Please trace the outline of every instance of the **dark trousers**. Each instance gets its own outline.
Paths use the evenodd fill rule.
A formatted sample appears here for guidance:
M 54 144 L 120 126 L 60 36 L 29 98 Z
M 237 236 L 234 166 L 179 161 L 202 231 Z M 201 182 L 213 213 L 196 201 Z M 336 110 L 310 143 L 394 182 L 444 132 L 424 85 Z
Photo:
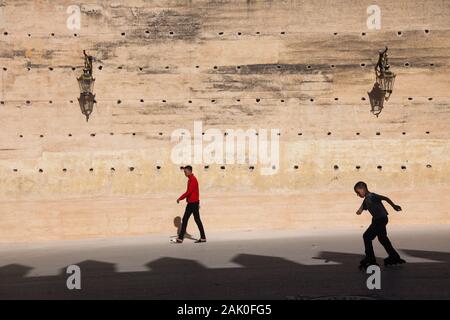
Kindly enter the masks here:
M 189 219 L 192 213 L 194 215 L 194 219 L 199 229 L 201 239 L 206 239 L 206 238 L 202 222 L 200 218 L 199 207 L 199 202 L 195 202 L 193 203 L 188 203 L 186 207 L 184 215 L 182 221 L 180 232 L 178 236 L 179 239 L 183 239 L 185 234 Z
M 399 255 L 393 247 L 390 241 L 387 236 L 386 226 L 388 222 L 388 218 L 386 217 L 384 218 L 372 219 L 372 223 L 364 233 L 363 235 L 365 250 L 366 257 L 371 258 L 375 258 L 374 250 L 373 247 L 372 242 L 377 236 L 379 241 L 382 245 L 390 257 L 399 257 Z

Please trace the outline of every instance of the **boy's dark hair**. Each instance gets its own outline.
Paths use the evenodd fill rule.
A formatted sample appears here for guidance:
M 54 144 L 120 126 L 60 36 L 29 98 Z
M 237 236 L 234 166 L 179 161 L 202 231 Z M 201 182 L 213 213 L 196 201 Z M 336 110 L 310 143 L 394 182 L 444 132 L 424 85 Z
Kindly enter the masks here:
M 182 169 L 186 169 L 190 171 L 191 173 L 192 171 L 192 166 L 188 165 L 189 166 L 186 166 Z
M 354 187 L 354 190 L 359 189 L 366 189 L 367 191 L 367 184 L 365 182 L 361 181 L 360 181 L 356 183 Z

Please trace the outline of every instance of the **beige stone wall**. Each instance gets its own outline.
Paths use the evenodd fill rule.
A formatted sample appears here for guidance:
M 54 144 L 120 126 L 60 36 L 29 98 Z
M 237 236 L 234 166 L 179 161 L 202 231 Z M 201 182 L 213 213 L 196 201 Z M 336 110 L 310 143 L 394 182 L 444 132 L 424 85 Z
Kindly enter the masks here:
M 420 223 L 449 223 L 450 157 L 450 4 L 444 0 L 376 1 L 382 11 L 382 30 L 368 30 L 366 25 L 368 1 L 94 1 L 81 3 L 81 30 L 69 30 L 66 26 L 68 1 L 2 1 L 0 9 L 0 242 L 7 242 L 136 235 L 151 233 L 174 234 L 173 217 L 182 214 L 183 208 L 174 201 L 185 188 L 185 178 L 170 159 L 172 131 L 179 128 L 193 129 L 193 121 L 202 121 L 204 129 L 280 128 L 280 165 L 277 174 L 266 176 L 260 174 L 258 164 L 252 172 L 247 165 L 211 165 L 207 171 L 201 163 L 194 167 L 201 184 L 202 211 L 208 231 L 242 229 L 354 227 L 367 223 L 368 218 L 353 215 L 360 203 L 352 191 L 355 181 L 366 180 L 374 191 L 390 195 L 405 208 L 404 214 L 392 216 L 392 223 L 405 225 Z M 387 44 L 389 48 L 391 66 L 397 77 L 393 94 L 379 118 L 371 114 L 366 92 L 372 89 L 377 52 Z M 76 77 L 82 72 L 82 49 L 97 57 L 94 64 L 95 90 L 98 103 L 89 121 L 85 121 L 77 102 L 79 93 Z

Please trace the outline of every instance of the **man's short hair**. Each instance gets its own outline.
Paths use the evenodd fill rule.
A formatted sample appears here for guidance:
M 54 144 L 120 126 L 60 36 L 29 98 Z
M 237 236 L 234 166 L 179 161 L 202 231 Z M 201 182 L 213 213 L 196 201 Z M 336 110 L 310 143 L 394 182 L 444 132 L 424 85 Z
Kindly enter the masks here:
M 192 170 L 192 166 L 188 165 L 189 166 L 184 166 L 183 170 L 184 168 L 186 171 L 186 169 L 190 171 L 191 173 L 193 169 Z
M 356 183 L 354 187 L 354 190 L 359 189 L 366 189 L 367 191 L 367 184 L 365 182 L 361 181 L 360 181 Z

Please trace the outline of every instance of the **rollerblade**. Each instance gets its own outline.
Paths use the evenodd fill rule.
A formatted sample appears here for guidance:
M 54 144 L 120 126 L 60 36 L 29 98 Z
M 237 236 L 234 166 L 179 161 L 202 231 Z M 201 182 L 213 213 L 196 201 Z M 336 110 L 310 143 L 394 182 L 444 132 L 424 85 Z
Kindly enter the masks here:
M 384 266 L 388 266 L 402 264 L 406 263 L 407 262 L 399 257 L 400 256 L 395 257 L 391 257 L 391 256 L 384 259 Z
M 359 270 L 365 270 L 371 265 L 378 265 L 375 258 L 372 258 L 366 257 L 360 261 Z

